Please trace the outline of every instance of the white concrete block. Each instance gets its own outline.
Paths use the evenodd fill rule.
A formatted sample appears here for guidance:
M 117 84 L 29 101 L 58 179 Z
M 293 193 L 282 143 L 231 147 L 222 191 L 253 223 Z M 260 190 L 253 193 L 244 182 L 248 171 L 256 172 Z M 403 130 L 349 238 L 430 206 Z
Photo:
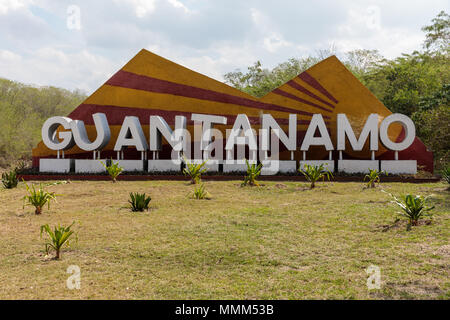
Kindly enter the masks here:
M 75 162 L 75 172 L 78 173 L 99 173 L 106 172 L 106 170 L 102 164 L 101 162 L 102 162 L 107 165 L 107 160 L 105 159 L 96 160 L 82 159 L 76 159 Z
M 245 160 L 225 160 L 223 166 L 223 171 L 224 173 L 237 172 L 247 172 L 247 166 Z M 249 163 L 251 164 L 256 163 L 258 162 L 254 160 L 250 160 Z
M 172 172 L 176 171 L 177 172 L 181 172 L 181 160 L 148 160 L 148 171 L 151 172 Z
M 351 173 L 369 173 L 369 169 L 372 170 L 379 170 L 379 160 L 338 160 L 338 171 L 340 172 Z
M 207 172 L 218 172 L 219 170 L 219 160 L 207 160 L 207 161 L 204 167 L 205 168 L 207 169 Z M 204 162 L 204 160 L 194 159 L 196 160 L 187 160 L 192 163 L 200 164 Z
M 126 171 L 128 172 L 137 171 L 144 171 L 144 160 L 118 160 L 119 166 L 123 168 L 125 172 Z M 117 160 L 114 160 L 112 161 L 117 162 Z
M 261 175 L 274 175 L 278 173 L 295 173 L 297 169 L 296 166 L 296 161 L 290 161 L 270 160 L 263 160 L 262 162 L 263 166 L 261 171 Z
M 319 166 L 323 164 L 324 165 L 324 169 L 330 171 L 330 172 L 334 172 L 334 160 L 308 160 L 304 161 L 300 161 L 299 166 L 300 169 L 304 169 L 303 168 L 305 164 L 312 166 Z
M 416 174 L 417 172 L 417 161 L 415 160 L 381 160 L 381 171 L 385 171 L 389 174 Z
M 39 171 L 41 172 L 62 173 L 66 173 L 70 172 L 71 166 L 73 165 L 74 159 L 40 159 L 39 164 Z

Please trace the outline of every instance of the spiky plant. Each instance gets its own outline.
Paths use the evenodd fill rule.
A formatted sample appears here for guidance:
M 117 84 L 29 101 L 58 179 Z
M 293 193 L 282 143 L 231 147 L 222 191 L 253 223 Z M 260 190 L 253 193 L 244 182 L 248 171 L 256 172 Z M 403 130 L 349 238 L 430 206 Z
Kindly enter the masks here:
M 119 166 L 119 163 L 112 160 L 110 161 L 110 165 L 107 165 L 101 161 L 100 161 L 105 168 L 111 178 L 113 183 L 115 183 L 117 178 L 123 170 L 123 168 Z
M 330 180 L 330 176 L 333 177 L 332 173 L 327 169 L 324 168 L 324 163 L 319 166 L 304 164 L 303 169 L 301 168 L 300 167 L 298 171 L 304 175 L 307 180 L 311 183 L 310 186 L 311 189 L 315 188 L 315 183 L 320 179 L 325 180 L 326 177 L 329 181 Z
M 367 188 L 375 188 L 375 184 L 377 181 L 379 185 L 380 181 L 380 178 L 381 174 L 389 175 L 388 174 L 386 171 L 379 171 L 375 169 L 373 170 L 369 169 L 369 174 L 368 174 L 364 177 L 363 182 L 367 180 L 365 179 L 368 179 Z
M 442 170 L 442 176 L 443 180 L 447 182 L 450 185 L 450 165 L 446 167 Z M 448 187 L 450 188 L 450 186 Z
M 205 161 L 201 163 L 192 163 L 185 157 L 184 156 L 184 161 L 186 165 L 186 166 L 183 170 L 184 175 L 189 176 L 191 180 L 191 184 L 196 184 L 200 183 L 201 179 L 201 174 L 202 174 L 207 171 L 207 168 L 204 168 L 205 165 L 207 161 Z
M 210 193 L 205 190 L 204 183 L 197 188 L 195 189 L 193 194 L 193 198 L 199 200 L 207 200 L 211 199 Z
M 48 236 L 49 239 L 46 241 L 45 246 L 46 254 L 48 255 L 51 248 L 55 251 L 55 258 L 56 260 L 60 259 L 61 255 L 61 250 L 64 245 L 68 246 L 70 245 L 69 238 L 75 233 L 71 229 L 75 222 L 73 222 L 70 226 L 66 227 L 62 226 L 54 227 L 53 232 L 48 224 L 42 225 L 40 228 L 40 234 L 41 238 L 44 231 Z
M 128 200 L 131 206 L 131 210 L 134 212 L 141 212 L 149 209 L 149 204 L 151 200 L 151 197 L 146 195 L 145 193 L 139 194 L 141 193 L 130 193 L 130 200 Z
M 262 167 L 263 167 L 262 163 L 261 163 L 257 165 L 256 163 L 250 164 L 248 160 L 246 159 L 245 159 L 247 167 L 246 177 L 245 175 L 244 180 L 244 182 L 240 185 L 243 186 L 248 186 L 246 185 L 255 186 L 259 186 L 258 182 L 256 180 L 261 173 Z
M 47 192 L 41 183 L 37 189 L 34 185 L 29 186 L 27 183 L 25 183 L 26 189 L 29 194 L 24 196 L 23 199 L 24 203 L 23 208 L 27 205 L 31 205 L 35 207 L 35 214 L 39 216 L 42 212 L 43 207 L 47 204 L 50 210 L 50 203 L 52 200 L 56 202 L 56 197 L 57 195 L 53 192 Z
M 420 219 L 426 216 L 432 216 L 428 212 L 435 208 L 434 206 L 430 207 L 426 205 L 427 199 L 431 196 L 425 197 L 418 195 L 415 196 L 410 194 L 403 196 L 399 199 L 393 195 L 384 191 L 382 191 L 388 194 L 394 199 L 392 202 L 398 206 L 403 210 L 398 213 L 402 216 L 407 218 L 410 226 L 417 226 Z
M 2 182 L 3 186 L 7 189 L 11 189 L 17 187 L 18 183 L 17 173 L 16 170 L 13 170 L 8 173 L 6 173 L 6 172 L 2 174 Z

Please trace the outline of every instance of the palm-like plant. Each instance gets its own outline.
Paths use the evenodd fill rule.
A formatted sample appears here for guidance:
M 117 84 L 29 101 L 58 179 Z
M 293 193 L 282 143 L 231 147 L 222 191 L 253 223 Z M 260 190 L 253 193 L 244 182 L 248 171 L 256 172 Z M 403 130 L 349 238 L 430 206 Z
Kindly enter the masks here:
M 426 202 L 429 197 L 425 197 L 418 195 L 415 196 L 410 194 L 403 196 L 399 199 L 392 194 L 388 193 L 395 201 L 391 201 L 402 209 L 400 215 L 407 218 L 410 226 L 417 226 L 419 220 L 426 216 L 432 216 L 428 212 L 435 208 L 433 207 L 435 206 L 429 207 L 426 204 Z
M 141 193 L 130 193 L 130 200 L 127 201 L 131 204 L 131 210 L 134 212 L 141 212 L 149 209 L 149 204 L 151 200 L 151 197 L 146 195 L 145 193 L 139 194 Z
M 250 164 L 248 160 L 246 159 L 245 159 L 247 167 L 246 177 L 245 175 L 244 180 L 244 181 L 241 186 L 247 186 L 245 185 L 255 186 L 259 186 L 258 182 L 256 180 L 261 173 L 262 168 L 264 164 L 261 163 L 257 165 L 256 163 Z
M 60 259 L 61 255 L 61 248 L 65 245 L 70 246 L 69 239 L 72 235 L 74 233 L 71 229 L 75 222 L 73 222 L 70 226 L 66 227 L 61 226 L 55 227 L 53 232 L 48 224 L 42 225 L 40 228 L 40 234 L 41 238 L 44 231 L 46 232 L 49 238 L 45 244 L 46 255 L 48 255 L 51 248 L 55 251 L 55 258 L 56 260 Z
M 320 179 L 325 180 L 325 178 L 329 178 L 327 179 L 330 180 L 330 176 L 333 177 L 332 173 L 327 169 L 324 168 L 324 163 L 319 166 L 304 164 L 304 167 L 299 169 L 298 171 L 303 174 L 306 178 L 311 184 L 310 187 L 311 189 L 315 188 L 315 183 Z
M 2 174 L 2 182 L 3 186 L 7 189 L 11 189 L 17 187 L 18 183 L 17 173 L 16 170 L 13 170 L 8 173 L 6 173 L 6 172 Z
M 379 171 L 375 169 L 373 170 L 369 169 L 369 174 L 368 174 L 364 177 L 363 181 L 367 181 L 365 180 L 368 179 L 367 187 L 370 188 L 375 188 L 375 184 L 377 181 L 379 185 L 380 181 L 380 178 L 381 174 L 389 175 L 388 174 L 388 173 L 384 171 Z
M 114 184 L 116 181 L 116 179 L 120 174 L 123 170 L 123 168 L 119 166 L 119 163 L 111 160 L 111 164 L 109 165 L 107 165 L 101 161 L 100 161 L 105 168 L 111 178 Z
M 199 200 L 211 199 L 210 193 L 205 190 L 204 184 L 202 184 L 202 185 L 195 189 L 193 194 L 193 198 Z
M 56 203 L 56 194 L 53 192 L 49 192 L 45 191 L 42 184 L 36 189 L 34 185 L 29 186 L 29 185 L 25 183 L 26 189 L 28 191 L 29 195 L 24 196 L 23 199 L 24 202 L 23 209 L 27 204 L 35 207 L 35 214 L 39 216 L 42 212 L 42 208 L 47 204 L 50 210 L 50 203 L 53 199 Z
M 442 176 L 443 180 L 447 182 L 449 185 L 450 183 L 450 165 L 446 167 L 442 170 Z
M 207 171 L 207 168 L 203 168 L 205 165 L 207 161 L 201 162 L 203 163 L 190 163 L 186 157 L 184 157 L 184 161 L 186 165 L 186 166 L 183 170 L 184 175 L 189 176 L 191 180 L 191 184 L 198 184 L 201 180 L 201 174 L 202 174 Z

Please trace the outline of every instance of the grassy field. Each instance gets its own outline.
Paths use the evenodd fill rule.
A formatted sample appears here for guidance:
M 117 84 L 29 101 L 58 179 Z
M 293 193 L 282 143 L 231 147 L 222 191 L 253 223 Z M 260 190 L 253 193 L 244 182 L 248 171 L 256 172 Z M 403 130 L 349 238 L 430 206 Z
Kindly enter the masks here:
M 450 266 L 450 194 L 443 183 L 427 184 L 387 183 L 376 189 L 365 189 L 363 183 L 320 183 L 315 190 L 309 190 L 306 182 L 264 182 L 264 186 L 241 188 L 240 181 L 208 182 L 204 184 L 214 199 L 201 201 L 187 198 L 194 188 L 186 182 L 153 181 L 149 182 L 77 182 L 47 187 L 61 195 L 49 212 L 46 207 L 42 216 L 36 216 L 32 207 L 23 208 L 21 199 L 25 194 L 25 186 L 21 183 L 17 189 L 0 191 L 0 271 L 0 299 L 333 299 L 450 299 Z M 407 232 L 405 221 L 394 224 L 397 210 L 390 202 L 391 198 L 380 189 L 399 195 L 408 193 L 434 196 L 429 200 L 436 206 L 431 224 L 423 224 Z M 79 240 L 62 253 L 62 260 L 56 261 L 46 256 L 38 228 L 44 223 L 68 225 L 76 220 L 75 229 Z M 151 211 L 134 214 L 126 207 L 129 191 L 146 192 L 152 196 Z M 381 289 L 369 291 L 366 286 L 367 276 L 365 269 L 370 265 L 379 266 L 381 271 Z M 69 290 L 66 286 L 68 265 L 78 265 L 81 269 L 81 290 Z

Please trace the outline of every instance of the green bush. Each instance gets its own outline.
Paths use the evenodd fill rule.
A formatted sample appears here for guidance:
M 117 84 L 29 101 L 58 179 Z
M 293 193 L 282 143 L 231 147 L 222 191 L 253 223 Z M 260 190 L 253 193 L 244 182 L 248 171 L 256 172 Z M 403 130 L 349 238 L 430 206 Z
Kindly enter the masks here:
M 442 176 L 443 180 L 447 182 L 449 185 L 450 183 L 450 165 L 446 167 L 442 170 Z
M 151 197 L 146 195 L 145 193 L 139 194 L 141 193 L 130 193 L 130 200 L 128 200 L 131 206 L 131 210 L 134 212 L 141 212 L 149 209 L 149 204 L 151 200 Z
M 56 194 L 53 192 L 49 192 L 45 191 L 43 186 L 44 185 L 40 184 L 37 190 L 34 185 L 29 186 L 29 185 L 25 183 L 26 189 L 29 194 L 23 197 L 24 204 L 23 207 L 28 204 L 34 206 L 36 215 L 40 215 L 42 212 L 42 208 L 47 204 L 50 210 L 50 203 L 53 199 L 56 203 Z
M 61 226 L 55 227 L 53 232 L 48 224 L 42 225 L 40 228 L 40 232 L 41 238 L 44 231 L 45 231 L 49 238 L 45 244 L 46 255 L 48 255 L 51 248 L 55 251 L 55 258 L 56 260 L 60 259 L 61 255 L 61 249 L 64 245 L 69 246 L 69 238 L 75 233 L 71 229 L 75 222 L 73 222 L 70 226 L 66 227 Z
M 13 170 L 8 173 L 3 173 L 2 176 L 2 182 L 3 186 L 7 189 L 11 189 L 17 187 L 18 183 L 18 181 L 17 174 L 15 170 Z
M 252 164 L 249 163 L 247 159 L 245 159 L 247 167 L 246 177 L 245 175 L 244 180 L 244 181 L 241 186 L 248 186 L 246 185 L 255 186 L 259 186 L 258 182 L 256 180 L 261 173 L 262 167 L 264 166 L 260 163 L 258 166 L 256 163 Z
M 388 174 L 388 173 L 384 171 L 379 171 L 375 169 L 373 170 L 369 169 L 369 174 L 368 174 L 364 177 L 363 181 L 367 181 L 365 180 L 368 179 L 367 188 L 375 188 L 375 184 L 377 181 L 379 185 L 380 181 L 380 178 L 381 174 L 389 175 Z
M 185 156 L 184 161 L 186 165 L 186 166 L 183 170 L 184 175 L 189 176 L 192 184 L 198 184 L 201 180 L 201 174 L 207 171 L 207 168 L 203 168 L 205 165 L 207 161 L 205 161 L 199 164 L 189 162 Z
M 408 218 L 408 226 L 417 226 L 420 219 L 421 219 L 425 216 L 432 216 L 428 212 L 435 208 L 433 207 L 435 206 L 429 207 L 426 204 L 426 202 L 429 197 L 423 197 L 419 195 L 414 196 L 409 194 L 405 196 L 403 196 L 399 199 L 393 195 L 388 193 L 395 201 L 391 201 L 398 206 L 403 210 L 398 213 L 403 217 Z
M 114 162 L 113 160 L 109 161 L 111 162 L 110 165 L 107 165 L 101 161 L 100 161 L 107 171 L 113 182 L 114 183 L 115 183 L 117 178 L 123 170 L 123 168 L 119 166 L 118 162 Z
M 320 179 L 325 180 L 325 176 L 326 177 L 330 180 L 330 176 L 333 177 L 332 173 L 328 170 L 324 169 L 324 164 L 319 165 L 321 166 L 316 166 L 305 164 L 303 168 L 299 168 L 299 172 L 303 174 L 309 182 L 311 182 L 310 188 L 312 189 L 315 188 L 315 183 Z

